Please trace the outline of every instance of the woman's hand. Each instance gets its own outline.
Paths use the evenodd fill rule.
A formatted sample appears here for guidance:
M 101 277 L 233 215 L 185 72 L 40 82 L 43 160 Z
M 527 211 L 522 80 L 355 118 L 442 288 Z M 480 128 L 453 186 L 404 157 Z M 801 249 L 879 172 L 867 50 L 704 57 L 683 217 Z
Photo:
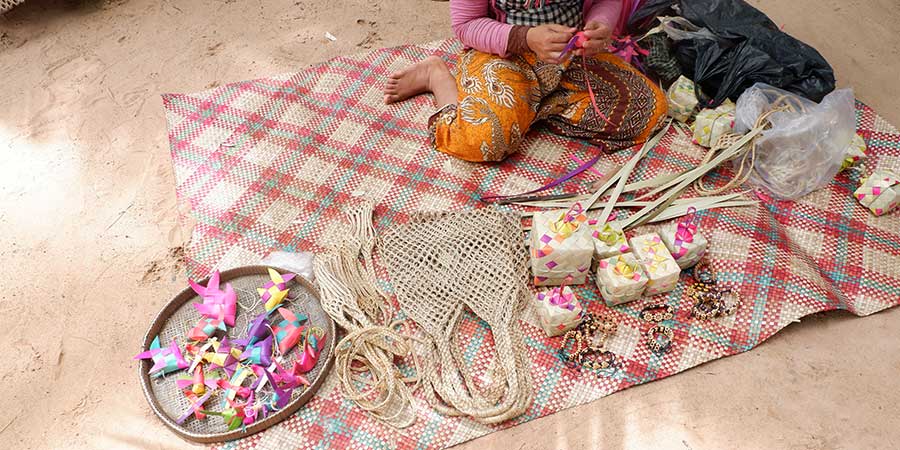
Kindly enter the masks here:
M 537 56 L 542 61 L 555 64 L 559 63 L 558 59 L 562 51 L 577 30 L 575 28 L 554 24 L 548 24 L 530 28 L 527 33 L 526 38 L 528 46 Z
M 588 40 L 584 44 L 583 49 L 578 50 L 577 54 L 583 54 L 588 57 L 594 56 L 600 53 L 608 51 L 608 47 L 611 43 L 612 29 L 608 24 L 595 21 L 591 21 L 586 24 L 584 29 L 584 33 Z

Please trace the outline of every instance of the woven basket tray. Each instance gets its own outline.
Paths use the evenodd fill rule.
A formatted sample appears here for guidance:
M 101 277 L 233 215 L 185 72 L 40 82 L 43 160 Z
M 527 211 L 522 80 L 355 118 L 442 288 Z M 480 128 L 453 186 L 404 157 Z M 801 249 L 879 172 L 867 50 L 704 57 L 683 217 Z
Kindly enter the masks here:
M 287 306 L 294 312 L 306 314 L 310 320 L 306 324 L 321 327 L 327 334 L 325 344 L 315 369 L 305 375 L 311 384 L 307 389 L 295 388 L 291 402 L 281 410 L 270 412 L 267 418 L 258 420 L 244 429 L 228 431 L 224 422 L 219 416 L 209 416 L 203 421 L 191 416 L 180 426 L 176 421 L 190 406 L 188 400 L 175 384 L 175 378 L 187 374 L 186 369 L 156 378 L 151 378 L 148 373 L 153 362 L 149 360 L 141 360 L 138 368 L 143 391 L 154 413 L 177 434 L 187 440 L 204 443 L 219 442 L 247 436 L 261 431 L 286 419 L 309 400 L 320 387 L 333 363 L 335 328 L 334 322 L 321 307 L 317 292 L 311 284 L 298 275 L 286 285 L 291 290 L 281 306 Z M 221 272 L 220 285 L 224 289 L 225 283 L 231 283 L 237 295 L 238 307 L 235 326 L 229 328 L 226 334 L 229 338 L 237 338 L 244 334 L 249 321 L 265 310 L 256 290 L 269 280 L 266 266 L 247 266 Z M 202 301 L 189 287 L 180 293 L 166 305 L 153 322 L 144 339 L 142 349 L 147 350 L 155 336 L 159 336 L 161 346 L 166 347 L 174 337 L 183 349 L 187 333 L 200 319 L 200 315 L 191 304 Z M 289 369 L 301 353 L 301 348 L 295 348 L 285 355 L 283 366 Z M 221 411 L 221 396 L 212 396 L 205 405 L 207 409 Z M 283 274 L 290 271 L 273 268 Z M 250 306 L 255 305 L 249 312 L 244 306 Z M 281 318 L 276 311 L 271 317 Z M 199 283 L 206 286 L 208 278 Z

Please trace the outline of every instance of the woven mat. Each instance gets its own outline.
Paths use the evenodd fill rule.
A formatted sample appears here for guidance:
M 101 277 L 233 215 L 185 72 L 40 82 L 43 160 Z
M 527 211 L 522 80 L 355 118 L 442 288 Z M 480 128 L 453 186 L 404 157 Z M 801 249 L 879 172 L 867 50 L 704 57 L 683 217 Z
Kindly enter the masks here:
M 473 208 L 482 193 L 513 193 L 531 189 L 577 166 L 570 155 L 586 160 L 595 148 L 541 131 L 529 134 L 522 152 L 499 165 L 472 165 L 433 151 L 426 144 L 426 120 L 433 110 L 430 97 L 422 96 L 395 106 L 383 106 L 380 88 L 387 74 L 434 53 L 454 62 L 459 45 L 451 40 L 427 45 L 392 48 L 335 59 L 295 74 L 230 84 L 196 94 L 174 94 L 164 96 L 179 200 L 188 206 L 197 223 L 187 255 L 189 275 L 201 278 L 213 269 L 254 263 L 272 250 L 321 251 L 341 232 L 342 208 L 359 196 L 377 201 L 377 227 L 406 221 L 412 211 Z M 484 426 L 465 419 L 444 417 L 430 410 L 422 398 L 417 402 L 418 422 L 400 432 L 380 425 L 340 396 L 332 376 L 310 403 L 289 420 L 251 438 L 223 444 L 223 448 L 412 448 L 442 448 L 596 399 L 628 387 L 663 378 L 711 360 L 747 351 L 797 319 L 814 312 L 841 309 L 865 316 L 900 303 L 900 212 L 875 218 L 850 196 L 860 177 L 858 171 L 840 174 L 831 185 L 796 202 L 764 202 L 758 206 L 704 212 L 701 227 L 711 240 L 710 257 L 720 279 L 739 286 L 746 302 L 734 317 L 702 322 L 689 319 L 690 302 L 681 286 L 664 300 L 677 308 L 674 350 L 662 357 L 652 356 L 639 339 L 644 325 L 636 316 L 644 301 L 616 310 L 620 330 L 609 346 L 625 362 L 622 369 L 609 376 L 597 377 L 565 369 L 554 354 L 559 340 L 545 338 L 532 312 L 526 313 L 524 329 L 535 382 L 536 400 L 525 416 L 499 427 Z M 878 166 L 900 168 L 900 133 L 867 106 L 857 103 L 858 128 L 870 147 L 869 170 Z M 696 166 L 703 151 L 673 130 L 634 172 L 639 179 Z M 487 365 L 484 349 L 491 340 L 482 322 L 466 321 L 461 331 L 468 343 L 466 353 L 478 367 Z M 591 312 L 608 312 L 589 285 L 576 290 Z M 597 169 L 604 173 L 631 156 L 628 150 L 604 159 Z M 565 189 L 585 188 L 597 175 L 585 174 Z

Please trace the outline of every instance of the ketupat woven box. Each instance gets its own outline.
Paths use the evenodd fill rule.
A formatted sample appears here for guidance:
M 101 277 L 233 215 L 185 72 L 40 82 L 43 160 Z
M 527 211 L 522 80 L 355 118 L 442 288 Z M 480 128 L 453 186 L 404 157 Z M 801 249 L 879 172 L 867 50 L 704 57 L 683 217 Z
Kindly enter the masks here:
M 860 186 L 854 193 L 858 201 L 864 206 L 868 208 L 874 215 L 879 216 L 889 213 L 900 204 L 900 175 L 887 171 L 876 171 L 871 175 L 862 181 Z
M 639 299 L 642 295 L 649 280 L 642 266 L 632 253 L 625 253 L 599 261 L 596 279 L 598 288 L 603 299 L 611 306 L 619 305 Z
M 699 102 L 695 93 L 695 87 L 694 82 L 682 75 L 669 88 L 667 92 L 668 115 L 676 120 L 685 123 L 689 122 L 693 116 Z
M 694 142 L 699 145 L 709 148 L 714 147 L 722 135 L 733 132 L 736 104 L 730 100 L 727 100 L 718 107 L 714 109 L 704 109 L 698 113 L 692 126 Z
M 659 235 L 655 232 L 631 238 L 630 243 L 635 256 L 642 266 L 648 279 L 644 294 L 650 296 L 661 294 L 673 290 L 677 285 L 681 271 L 677 263 L 662 241 Z
M 589 271 L 594 250 L 594 244 L 587 218 L 581 211 L 569 211 L 562 210 L 538 213 L 534 215 L 531 237 L 531 263 L 535 286 L 570 284 L 576 285 L 584 284 Z
M 559 286 L 546 291 L 538 292 L 534 299 L 533 304 L 541 327 L 548 336 L 558 336 L 578 326 L 584 317 L 584 309 L 571 287 L 567 286 Z
M 697 264 L 703 257 L 706 253 L 709 244 L 707 239 L 702 233 L 697 230 L 697 226 L 689 220 L 684 220 L 665 226 L 660 232 L 660 236 L 666 247 L 682 270 L 689 268 Z
M 596 219 L 591 219 L 589 223 L 591 227 L 591 234 L 594 244 L 594 258 L 598 261 L 629 252 L 630 248 L 627 242 L 625 234 L 621 227 L 616 222 L 607 222 L 601 225 L 597 223 Z

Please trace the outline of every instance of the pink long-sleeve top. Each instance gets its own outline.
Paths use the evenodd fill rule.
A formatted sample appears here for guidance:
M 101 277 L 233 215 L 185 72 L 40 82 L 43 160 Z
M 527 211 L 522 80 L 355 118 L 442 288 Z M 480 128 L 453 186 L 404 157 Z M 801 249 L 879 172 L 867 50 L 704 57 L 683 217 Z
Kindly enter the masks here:
M 455 34 L 465 46 L 484 52 L 506 57 L 510 34 L 513 25 L 505 23 L 503 12 L 496 7 L 493 0 L 450 0 L 451 25 Z M 592 21 L 596 21 L 607 24 L 611 27 L 617 27 L 622 10 L 622 0 L 584 0 L 583 10 L 585 23 Z

